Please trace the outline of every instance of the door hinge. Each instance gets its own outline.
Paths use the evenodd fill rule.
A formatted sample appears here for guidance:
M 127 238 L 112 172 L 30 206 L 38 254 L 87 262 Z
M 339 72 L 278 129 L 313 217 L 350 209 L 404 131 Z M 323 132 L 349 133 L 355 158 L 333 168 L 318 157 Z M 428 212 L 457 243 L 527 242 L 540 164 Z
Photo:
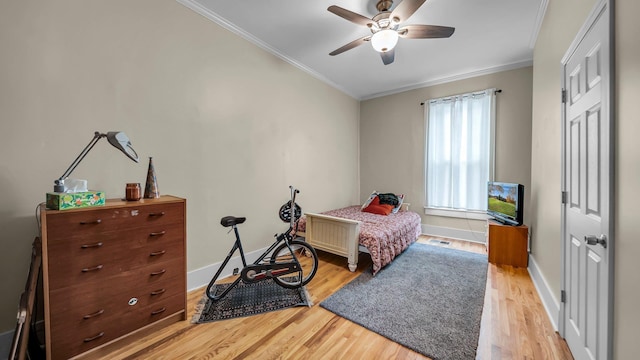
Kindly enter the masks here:
M 561 194 L 561 200 L 562 204 L 567 204 L 568 202 L 568 192 L 566 191 L 562 191 Z
M 565 303 L 566 301 L 566 294 L 565 290 L 561 290 L 561 299 L 560 299 L 562 303 Z
M 567 90 L 563 89 L 561 91 L 561 99 L 562 103 L 566 103 L 566 91 Z

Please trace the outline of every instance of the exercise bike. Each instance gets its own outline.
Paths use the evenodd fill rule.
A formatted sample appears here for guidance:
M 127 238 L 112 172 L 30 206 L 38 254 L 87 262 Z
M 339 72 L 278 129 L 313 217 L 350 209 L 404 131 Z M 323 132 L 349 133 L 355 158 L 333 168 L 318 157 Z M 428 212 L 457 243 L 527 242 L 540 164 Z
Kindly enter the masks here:
M 310 282 L 316 273 L 318 265 L 316 250 L 309 244 L 302 240 L 293 239 L 297 222 L 302 213 L 301 208 L 294 202 L 299 191 L 290 185 L 291 199 L 279 209 L 279 219 L 289 223 L 289 227 L 284 233 L 273 235 L 276 239 L 270 247 L 251 264 L 247 265 L 239 233 L 237 226 L 245 222 L 245 217 L 226 216 L 220 219 L 220 224 L 224 227 L 231 227 L 235 235 L 235 241 L 229 253 L 207 287 L 206 294 L 212 301 L 218 301 L 228 294 L 241 281 L 245 283 L 254 283 L 268 279 L 272 279 L 279 285 L 285 288 L 297 288 L 305 285 Z M 239 277 L 223 290 L 219 292 L 216 282 L 236 250 L 239 250 L 240 256 L 243 266 Z

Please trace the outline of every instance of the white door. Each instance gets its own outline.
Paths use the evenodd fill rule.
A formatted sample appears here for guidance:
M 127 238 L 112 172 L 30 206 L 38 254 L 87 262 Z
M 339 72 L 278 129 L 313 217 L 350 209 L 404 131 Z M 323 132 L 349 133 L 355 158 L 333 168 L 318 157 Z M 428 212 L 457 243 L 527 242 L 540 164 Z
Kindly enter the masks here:
M 581 30 L 562 62 L 564 96 L 563 133 L 563 286 L 561 313 L 561 331 L 576 359 L 607 359 L 611 357 L 613 264 L 612 235 L 613 215 L 611 211 L 613 163 L 611 145 L 611 87 L 610 30 L 609 5 L 607 1 L 601 1 Z

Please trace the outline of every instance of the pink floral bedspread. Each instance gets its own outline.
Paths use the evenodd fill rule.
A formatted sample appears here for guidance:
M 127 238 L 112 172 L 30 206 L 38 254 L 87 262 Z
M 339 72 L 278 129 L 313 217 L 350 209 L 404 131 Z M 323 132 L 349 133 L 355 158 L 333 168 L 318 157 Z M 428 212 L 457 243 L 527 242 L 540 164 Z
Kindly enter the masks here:
M 366 247 L 371 256 L 373 264 L 373 273 L 374 275 L 412 244 L 416 241 L 421 232 L 421 218 L 417 213 L 409 211 L 401 211 L 395 214 L 383 215 L 372 214 L 367 212 L 362 212 L 360 205 L 343 208 L 324 212 L 322 214 L 349 219 L 356 220 L 361 222 L 360 229 L 359 244 Z M 306 228 L 306 218 L 302 217 L 298 223 L 298 232 L 304 232 Z

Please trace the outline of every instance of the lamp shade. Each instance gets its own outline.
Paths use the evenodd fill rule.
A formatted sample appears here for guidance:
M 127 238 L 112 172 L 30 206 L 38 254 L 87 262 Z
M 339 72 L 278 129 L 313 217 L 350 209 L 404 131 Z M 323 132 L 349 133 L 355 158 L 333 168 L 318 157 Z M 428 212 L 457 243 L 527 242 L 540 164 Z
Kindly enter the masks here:
M 385 29 L 377 32 L 372 35 L 371 40 L 372 47 L 379 52 L 386 52 L 392 50 L 396 45 L 398 41 L 398 34 L 395 30 Z
M 139 163 L 139 158 L 137 154 L 133 148 L 132 148 L 130 140 L 124 132 L 108 132 L 106 135 L 108 142 L 113 146 L 121 151 L 126 155 L 132 160 Z

